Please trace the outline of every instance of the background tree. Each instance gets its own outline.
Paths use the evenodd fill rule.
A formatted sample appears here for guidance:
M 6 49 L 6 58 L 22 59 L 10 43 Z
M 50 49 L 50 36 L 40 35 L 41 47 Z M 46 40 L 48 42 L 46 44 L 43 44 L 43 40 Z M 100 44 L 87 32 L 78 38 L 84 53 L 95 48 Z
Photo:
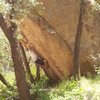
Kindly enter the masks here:
M 84 21 L 85 7 L 85 2 L 86 1 L 82 0 L 80 2 L 80 12 L 78 22 L 76 33 L 75 40 L 74 52 L 73 65 L 74 66 L 73 70 L 73 74 L 75 77 L 76 79 L 78 77 L 80 80 L 81 75 L 80 66 L 80 50 L 81 40 L 82 36 L 81 38 L 82 34 L 82 33 Z M 79 76 L 77 76 L 77 75 L 78 75 Z
M 14 5 L 15 0 L 13 3 L 13 0 L 11 1 L 8 0 L 8 3 L 12 5 L 11 8 L 10 13 L 7 13 L 5 19 L 1 13 L 0 16 L 0 24 L 1 28 L 4 32 L 9 42 L 10 43 L 12 56 L 14 67 L 16 79 L 18 89 L 20 98 L 22 100 L 31 100 L 31 98 L 29 94 L 29 92 L 26 81 L 25 80 L 25 74 L 23 62 L 22 57 L 20 46 L 18 40 L 17 42 L 17 38 L 15 36 L 17 25 L 16 27 L 15 23 L 12 22 L 14 13 L 14 7 L 13 9 Z

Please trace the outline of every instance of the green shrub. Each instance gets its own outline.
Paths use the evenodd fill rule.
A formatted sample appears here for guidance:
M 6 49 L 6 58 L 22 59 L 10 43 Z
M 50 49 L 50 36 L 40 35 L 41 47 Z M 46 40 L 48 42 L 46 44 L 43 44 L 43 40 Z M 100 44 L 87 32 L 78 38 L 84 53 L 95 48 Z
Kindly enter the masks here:
M 41 81 L 35 85 L 33 87 L 32 85 L 32 90 L 34 94 L 34 96 L 37 96 L 35 97 L 40 99 L 38 100 L 100 100 L 100 76 L 95 77 L 97 78 L 91 79 L 93 78 L 88 78 L 82 77 L 81 80 L 77 81 L 76 81 L 73 79 L 69 81 L 66 81 L 66 80 L 62 82 L 58 85 L 52 88 L 51 86 L 51 88 L 47 88 L 47 89 L 48 90 L 44 91 L 45 90 L 44 85 L 46 84 L 47 80 L 43 81 Z

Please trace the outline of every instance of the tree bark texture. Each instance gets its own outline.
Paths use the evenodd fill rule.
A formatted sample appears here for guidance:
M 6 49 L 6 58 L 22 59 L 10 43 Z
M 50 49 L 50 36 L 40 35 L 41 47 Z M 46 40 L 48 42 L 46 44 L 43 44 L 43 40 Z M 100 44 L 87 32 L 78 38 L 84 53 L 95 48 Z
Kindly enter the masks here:
M 33 83 L 34 83 L 34 79 L 30 69 L 29 62 L 27 60 L 26 54 L 23 46 L 20 44 L 22 55 L 23 61 L 25 65 L 25 68 L 29 76 L 30 82 Z
M 13 61 L 15 74 L 16 78 L 16 82 L 19 94 L 20 100 L 31 100 L 31 99 L 28 88 L 25 78 L 25 73 L 23 65 L 23 60 L 22 59 L 20 47 L 19 43 L 15 37 L 16 25 L 14 23 L 10 22 L 10 25 L 12 26 L 8 26 L 5 19 L 4 19 L 2 15 L 0 15 L 0 26 L 5 34 L 7 38 L 9 41 L 11 48 L 12 59 Z
M 80 49 L 81 43 L 81 39 L 83 28 L 84 21 L 85 7 L 85 2 L 84 1 L 86 0 L 81 0 L 80 3 L 80 12 L 78 22 L 76 33 L 75 39 L 74 52 L 73 65 L 74 66 L 73 70 L 73 74 L 76 79 L 76 75 L 80 80 L 80 74 L 81 76 L 80 69 Z
M 10 85 L 1 73 L 0 76 L 0 81 L 9 88 L 10 86 Z

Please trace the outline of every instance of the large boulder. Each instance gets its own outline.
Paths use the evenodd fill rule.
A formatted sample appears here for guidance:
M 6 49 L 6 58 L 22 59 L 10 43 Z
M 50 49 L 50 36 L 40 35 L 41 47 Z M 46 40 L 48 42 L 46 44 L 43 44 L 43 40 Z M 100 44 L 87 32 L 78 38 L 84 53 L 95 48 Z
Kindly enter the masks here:
M 43 3 L 42 8 L 39 12 L 42 15 L 36 14 L 38 13 L 32 12 L 31 14 L 24 18 L 19 27 L 23 36 L 24 36 L 23 41 L 23 45 L 30 49 L 34 51 L 48 62 L 48 66 L 43 67 L 43 68 L 45 72 L 48 77 L 54 80 L 61 80 L 68 77 L 72 73 L 73 65 L 73 54 L 75 39 L 78 21 L 80 10 L 80 5 L 79 0 L 38 0 Z M 89 73 L 94 74 L 95 72 L 95 67 L 93 66 L 99 66 L 100 64 L 100 38 L 100 10 L 97 8 L 95 8 L 95 3 L 92 3 L 87 0 L 86 5 L 86 9 L 84 19 L 84 23 L 82 36 L 81 43 L 80 62 L 81 70 L 81 74 L 85 74 Z

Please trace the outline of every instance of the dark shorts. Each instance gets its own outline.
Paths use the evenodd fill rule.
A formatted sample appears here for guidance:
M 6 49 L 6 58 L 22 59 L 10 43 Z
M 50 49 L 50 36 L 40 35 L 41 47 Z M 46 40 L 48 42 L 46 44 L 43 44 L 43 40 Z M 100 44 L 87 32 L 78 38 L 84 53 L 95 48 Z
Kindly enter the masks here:
M 39 58 L 35 60 L 35 63 L 42 65 L 44 65 L 44 63 L 43 59 Z

